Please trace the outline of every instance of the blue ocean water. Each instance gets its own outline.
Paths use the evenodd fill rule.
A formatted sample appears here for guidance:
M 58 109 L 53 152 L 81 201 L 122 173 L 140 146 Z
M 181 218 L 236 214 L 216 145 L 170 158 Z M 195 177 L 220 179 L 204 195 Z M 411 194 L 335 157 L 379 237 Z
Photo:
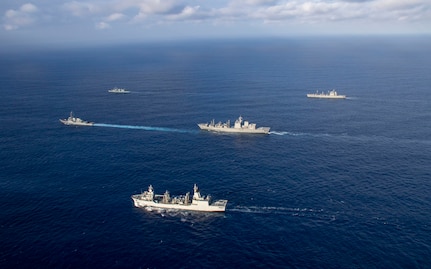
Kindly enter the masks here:
M 381 268 L 430 268 L 431 246 L 431 94 L 431 39 L 427 37 L 350 38 L 305 38 L 278 40 L 209 41 L 127 45 L 99 48 L 53 49 L 0 53 L 0 76 L 2 97 L 0 101 L 0 268 Z M 196 182 L 204 194 L 229 201 L 225 214 L 148 210 L 133 207 L 130 197 L 152 184 L 158 194 L 168 189 L 173 194 L 182 194 L 192 189 Z M 234 120 L 240 115 L 259 126 L 271 126 L 271 135 L 216 134 L 200 131 L 195 123 Z M 305 93 L 333 89 L 349 97 L 345 100 L 327 100 L 307 99 Z M 61 125 L 58 118 L 66 118 L 71 110 L 80 118 L 98 123 L 93 127 L 74 127 Z M 107 90 L 116 86 L 131 90 L 132 94 L 110 95 Z

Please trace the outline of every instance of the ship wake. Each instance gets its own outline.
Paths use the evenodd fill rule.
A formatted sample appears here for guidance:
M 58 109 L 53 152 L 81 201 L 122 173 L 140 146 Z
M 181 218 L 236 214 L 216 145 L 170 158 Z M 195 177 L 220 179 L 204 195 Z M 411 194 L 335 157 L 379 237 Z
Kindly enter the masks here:
M 317 212 L 323 212 L 323 209 L 298 208 L 282 207 L 269 207 L 247 206 L 236 206 L 236 207 L 229 210 L 230 211 L 248 213 L 263 214 L 272 213 L 270 214 L 277 213 L 282 214 L 286 213 L 290 214 L 293 213 L 308 212 L 308 213 L 312 212 L 316 213 Z
M 244 206 L 237 206 L 228 210 L 230 212 L 235 213 L 239 213 L 261 215 L 286 215 L 294 217 L 303 217 L 307 218 L 314 219 L 331 222 L 337 220 L 337 213 L 326 212 L 322 209 L 304 208 L 279 207 L 274 207 Z
M 365 142 L 369 143 L 372 142 L 379 143 L 412 144 L 418 144 L 431 145 L 431 140 L 419 139 L 401 138 L 397 138 L 382 136 L 351 135 L 343 133 L 342 134 L 316 133 L 288 132 L 290 131 L 272 131 L 268 134 L 280 136 L 307 137 L 312 137 L 322 139 L 329 139 L 333 140 L 335 139 L 339 141 L 358 142 Z
M 308 135 L 305 133 L 299 133 L 284 131 L 270 131 L 269 134 L 282 136 L 286 135 L 293 136 L 299 136 Z
M 150 131 L 168 132 L 185 133 L 197 133 L 197 131 L 188 130 L 164 127 L 144 126 L 128 125 L 110 124 L 100 123 L 96 123 L 92 126 L 99 127 L 115 128 L 128 129 L 132 129 Z

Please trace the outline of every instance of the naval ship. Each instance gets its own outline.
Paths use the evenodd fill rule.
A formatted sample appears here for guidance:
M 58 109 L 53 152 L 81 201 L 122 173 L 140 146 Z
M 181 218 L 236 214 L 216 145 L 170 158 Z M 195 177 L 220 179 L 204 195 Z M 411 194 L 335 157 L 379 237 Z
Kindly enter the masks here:
M 61 122 L 66 125 L 70 125 L 85 126 L 93 126 L 94 124 L 94 122 L 91 122 L 83 120 L 74 116 L 72 111 L 71 113 L 70 111 L 70 116 L 66 119 L 60 119 L 60 123 Z
M 264 134 L 269 134 L 270 127 L 261 127 L 257 128 L 255 123 L 250 123 L 247 121 L 243 121 L 243 118 L 240 116 L 235 122 L 233 127 L 230 126 L 230 120 L 225 123 L 218 122 L 216 125 L 213 119 L 210 123 L 199 123 L 198 125 L 201 130 L 213 131 L 217 132 L 240 133 Z
M 346 95 L 338 95 L 337 91 L 333 89 L 334 90 L 329 91 L 328 93 L 324 93 L 323 91 L 320 93 L 317 92 L 313 94 L 307 94 L 307 97 L 312 98 L 319 98 L 336 99 L 345 99 L 346 97 Z
M 126 94 L 131 92 L 125 89 L 121 88 L 114 87 L 116 88 L 114 88 L 107 91 L 111 93 L 115 93 Z
M 174 209 L 194 211 L 213 212 L 224 212 L 228 201 L 226 200 L 221 200 L 211 201 L 211 197 L 209 195 L 205 196 L 201 196 L 200 192 L 196 184 L 194 186 L 194 193 L 191 200 L 190 197 L 190 193 L 188 192 L 184 195 L 171 197 L 169 192 L 167 191 L 163 194 L 155 194 L 152 185 L 149 186 L 147 191 L 140 194 L 136 194 L 131 196 L 135 207 L 150 207 L 168 209 Z

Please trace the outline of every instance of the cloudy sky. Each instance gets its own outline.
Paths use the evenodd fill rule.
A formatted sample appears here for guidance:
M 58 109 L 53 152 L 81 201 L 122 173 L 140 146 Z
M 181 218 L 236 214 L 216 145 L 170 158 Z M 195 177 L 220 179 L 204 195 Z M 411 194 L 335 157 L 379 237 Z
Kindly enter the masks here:
M 143 41 L 199 38 L 289 36 L 306 35 L 373 34 L 431 34 L 431 0 L 191 0 L 78 0 L 74 1 L 66 0 L 1 0 L 0 6 L 1 22 L 0 37 L 3 42 L 28 44 L 39 43 L 82 43 Z

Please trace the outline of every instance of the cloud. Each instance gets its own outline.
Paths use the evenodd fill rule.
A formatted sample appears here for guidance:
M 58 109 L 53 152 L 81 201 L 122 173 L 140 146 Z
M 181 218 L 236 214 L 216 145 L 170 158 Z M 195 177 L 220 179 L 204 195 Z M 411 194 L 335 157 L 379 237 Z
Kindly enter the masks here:
M 397 0 L 381 0 L 370 3 L 370 8 L 373 12 L 371 17 L 381 20 L 387 20 L 410 21 L 427 20 L 428 22 L 431 21 L 431 5 L 423 0 L 411 0 L 407 1 Z
M 230 3 L 231 6 L 267 6 L 275 4 L 280 1 L 274 0 L 235 0 Z
M 121 13 L 114 13 L 110 15 L 105 19 L 108 21 L 113 22 L 111 21 L 116 21 L 120 20 L 125 17 L 125 15 Z
M 38 8 L 34 5 L 30 3 L 26 3 L 28 4 L 25 4 L 20 7 L 20 11 L 24 12 L 25 13 L 33 13 L 38 11 Z
M 408 25 L 413 29 L 413 24 L 418 22 L 422 25 L 422 29 L 431 28 L 431 2 L 427 0 L 286 0 L 225 0 L 219 1 L 197 0 L 44 0 L 37 6 L 31 3 L 27 3 L 15 8 L 4 11 L 3 26 L 5 30 L 12 30 L 42 22 L 53 24 L 66 25 L 82 29 L 83 25 L 87 25 L 89 29 L 116 29 L 120 23 L 124 29 L 143 26 L 147 27 L 168 24 L 175 28 L 182 23 L 194 22 L 203 25 L 237 25 L 240 29 L 241 25 L 264 26 L 275 24 L 283 26 L 295 25 L 322 25 L 337 24 L 345 26 L 366 24 L 378 27 L 384 24 L 401 23 Z
M 101 11 L 101 6 L 95 3 L 87 2 L 82 2 L 72 1 L 74 2 L 70 2 L 63 4 L 63 8 L 67 11 L 71 13 L 72 15 L 80 17 L 87 16 L 97 13 Z
M 32 25 L 37 19 L 35 13 L 37 13 L 39 9 L 33 4 L 29 3 L 26 3 L 16 10 L 12 9 L 7 10 L 5 13 L 4 18 L 4 22 L 3 26 L 5 30 L 15 30 L 21 27 Z
M 176 14 L 169 15 L 168 18 L 168 19 L 173 20 L 197 20 L 202 19 L 205 17 L 203 16 L 197 16 L 199 11 L 200 6 L 193 6 L 195 7 L 185 6 L 182 11 Z
M 121 20 L 125 17 L 125 15 L 121 13 L 113 13 L 106 17 L 103 21 L 96 23 L 95 27 L 99 30 L 103 30 L 111 28 L 111 27 L 110 23 L 113 22 Z
M 358 20 L 361 19 L 368 22 L 377 22 L 382 20 L 395 22 L 401 18 L 418 18 L 419 14 L 427 14 L 429 22 L 430 20 L 430 4 L 426 4 L 426 0 L 413 0 L 409 1 L 399 0 L 366 0 L 362 1 L 358 0 L 326 1 L 297 0 L 295 1 L 280 1 L 273 5 L 260 7 L 256 9 L 252 10 L 248 13 L 250 18 L 259 19 L 266 21 L 276 21 L 281 22 L 294 20 L 301 23 L 318 23 L 336 21 Z
M 132 22 L 136 23 L 140 23 L 152 18 L 155 20 L 163 21 L 165 18 L 169 20 L 169 18 L 173 16 L 178 15 L 183 11 L 186 6 L 182 4 L 177 3 L 176 1 L 164 0 L 152 0 L 144 1 L 124 0 L 123 4 L 130 4 L 129 8 L 131 7 L 138 8 L 140 12 L 133 17 Z
M 163 0 L 149 0 L 147 1 L 142 1 L 139 6 L 140 8 L 140 12 L 142 12 L 148 14 L 174 14 L 181 10 L 182 10 L 183 5 L 179 4 L 178 5 L 175 1 Z
M 105 22 L 100 22 L 95 25 L 96 29 L 101 30 L 108 29 L 112 27 L 107 23 Z
M 311 23 L 330 21 L 351 16 L 351 10 L 358 10 L 353 7 L 354 3 L 350 4 L 345 2 L 335 2 L 313 1 L 291 1 L 284 3 L 261 8 L 252 13 L 249 17 L 258 18 L 267 21 L 288 21 L 295 20 L 302 23 L 306 22 Z M 348 8 L 351 4 L 352 9 Z

